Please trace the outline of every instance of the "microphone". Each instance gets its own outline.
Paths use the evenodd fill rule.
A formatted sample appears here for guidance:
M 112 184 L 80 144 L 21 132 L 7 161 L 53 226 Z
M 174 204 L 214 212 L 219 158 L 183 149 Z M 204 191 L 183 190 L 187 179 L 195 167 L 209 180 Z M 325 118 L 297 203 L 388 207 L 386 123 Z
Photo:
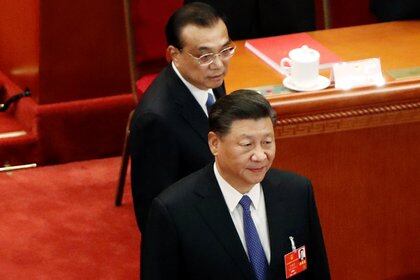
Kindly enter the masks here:
M 29 88 L 26 88 L 24 92 L 19 93 L 7 99 L 4 103 L 0 104 L 0 112 L 6 111 L 10 106 L 12 104 L 16 102 L 22 98 L 24 97 L 28 97 L 32 94 L 31 93 Z

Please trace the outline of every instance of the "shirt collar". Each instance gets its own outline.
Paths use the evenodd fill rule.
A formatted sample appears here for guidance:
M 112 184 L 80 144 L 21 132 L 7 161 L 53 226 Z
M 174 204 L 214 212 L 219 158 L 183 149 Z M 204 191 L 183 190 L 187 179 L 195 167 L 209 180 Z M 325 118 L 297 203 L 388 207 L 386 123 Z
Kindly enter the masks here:
M 174 70 L 177 75 L 186 86 L 200 105 L 201 107 L 205 108 L 206 103 L 208 98 L 208 94 L 209 92 L 213 94 L 214 96 L 212 89 L 203 90 L 198 88 L 187 81 L 181 74 L 175 65 L 172 61 L 172 66 Z
M 259 201 L 262 189 L 260 183 L 253 186 L 248 193 L 242 194 L 230 185 L 221 175 L 218 170 L 216 163 L 214 163 L 213 169 L 218 183 L 221 190 L 226 203 L 230 212 L 233 212 L 238 205 L 241 198 L 245 195 L 249 196 L 252 202 L 252 205 L 257 211 L 259 206 Z

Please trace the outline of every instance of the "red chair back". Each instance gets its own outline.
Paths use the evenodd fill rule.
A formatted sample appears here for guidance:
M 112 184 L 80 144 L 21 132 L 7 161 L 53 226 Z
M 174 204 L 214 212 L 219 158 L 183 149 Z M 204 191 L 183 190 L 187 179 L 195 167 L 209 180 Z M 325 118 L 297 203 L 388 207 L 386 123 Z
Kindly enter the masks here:
M 131 8 L 132 16 L 132 20 L 134 27 L 134 37 L 136 53 L 136 60 L 137 64 L 161 59 L 165 59 L 166 51 L 165 26 L 168 19 L 174 11 L 183 5 L 183 0 L 167 0 L 163 1 L 155 0 L 133 0 Z
M 137 96 L 137 101 L 138 103 L 141 99 L 143 95 L 151 84 L 154 81 L 158 74 L 156 73 L 152 73 L 154 74 L 148 74 L 142 77 L 136 82 Z

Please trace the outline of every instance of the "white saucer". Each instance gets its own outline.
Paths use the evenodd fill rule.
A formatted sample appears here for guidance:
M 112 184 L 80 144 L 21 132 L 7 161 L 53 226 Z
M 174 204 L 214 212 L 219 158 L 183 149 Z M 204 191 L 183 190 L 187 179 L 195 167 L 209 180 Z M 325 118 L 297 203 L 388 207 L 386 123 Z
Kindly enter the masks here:
M 291 81 L 291 77 L 290 76 L 286 77 L 283 81 L 283 84 L 286 88 L 297 91 L 312 91 L 321 90 L 327 88 L 330 84 L 330 80 L 327 78 L 321 75 L 319 75 L 316 82 L 314 86 L 308 87 L 303 87 L 295 84 Z

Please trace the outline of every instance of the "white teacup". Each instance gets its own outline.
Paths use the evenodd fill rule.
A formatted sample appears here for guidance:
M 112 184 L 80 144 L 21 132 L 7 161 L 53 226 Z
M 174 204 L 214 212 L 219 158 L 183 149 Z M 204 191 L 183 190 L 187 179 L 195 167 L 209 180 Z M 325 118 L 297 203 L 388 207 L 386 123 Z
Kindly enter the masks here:
M 295 85 L 304 88 L 309 88 L 315 86 L 319 75 L 319 61 L 320 55 L 318 51 L 312 49 L 305 45 L 300 48 L 293 49 L 289 53 L 289 57 L 282 58 L 280 62 L 280 66 L 283 72 L 289 77 L 291 82 Z M 290 66 L 286 66 L 287 63 Z

